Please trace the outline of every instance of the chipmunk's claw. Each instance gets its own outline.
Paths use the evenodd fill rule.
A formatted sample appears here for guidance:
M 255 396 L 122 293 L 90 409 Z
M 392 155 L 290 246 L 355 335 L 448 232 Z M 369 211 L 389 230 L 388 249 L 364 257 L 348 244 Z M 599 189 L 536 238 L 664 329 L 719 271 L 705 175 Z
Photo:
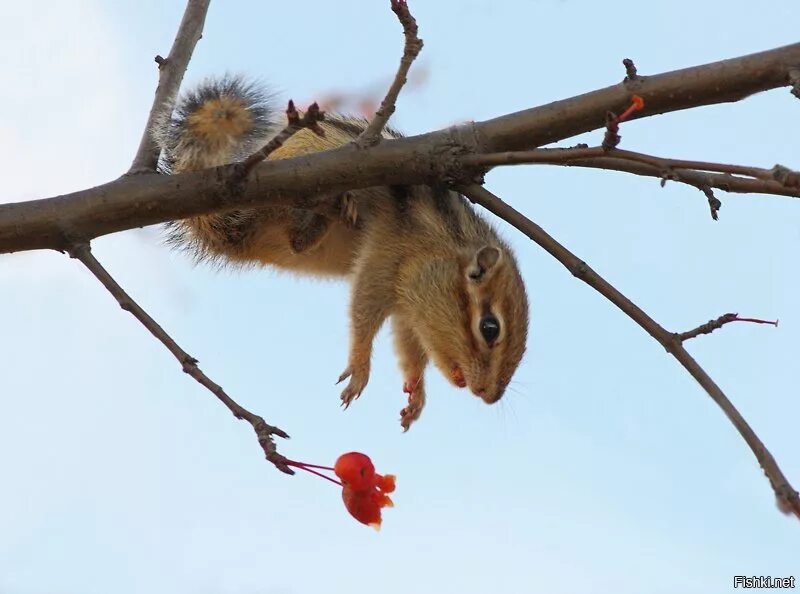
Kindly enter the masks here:
M 341 374 L 336 384 L 340 383 L 349 377 L 350 381 L 341 394 L 342 407 L 346 410 L 353 400 L 357 399 L 361 394 L 366 386 L 369 379 L 369 368 L 358 368 L 351 365 Z
M 403 389 L 404 393 L 408 394 L 408 404 L 400 411 L 400 423 L 404 433 L 408 431 L 412 423 L 417 420 L 420 416 L 425 404 L 425 392 L 420 378 L 413 381 L 408 381 L 404 384 Z
M 342 382 L 346 379 L 351 376 L 352 372 L 352 368 L 348 367 L 339 377 L 336 383 L 336 385 L 340 384 Z

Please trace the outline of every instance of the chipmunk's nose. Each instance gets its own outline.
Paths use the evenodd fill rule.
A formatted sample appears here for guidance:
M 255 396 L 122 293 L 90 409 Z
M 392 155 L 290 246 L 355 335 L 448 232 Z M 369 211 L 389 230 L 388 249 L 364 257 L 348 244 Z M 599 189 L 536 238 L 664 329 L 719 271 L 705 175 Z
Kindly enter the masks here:
M 475 388 L 472 390 L 474 394 L 482 399 L 485 403 L 490 404 L 495 403 L 501 399 L 505 390 L 505 386 L 498 386 L 495 390 L 491 390 L 484 386 L 480 386 Z

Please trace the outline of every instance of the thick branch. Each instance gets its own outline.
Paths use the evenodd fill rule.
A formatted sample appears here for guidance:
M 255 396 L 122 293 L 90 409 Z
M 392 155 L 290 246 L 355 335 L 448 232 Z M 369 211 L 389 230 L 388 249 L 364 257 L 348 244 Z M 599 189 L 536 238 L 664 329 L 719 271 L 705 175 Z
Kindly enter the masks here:
M 645 103 L 644 108 L 631 116 L 629 120 L 706 105 L 739 101 L 752 94 L 779 87 L 790 85 L 790 70 L 800 65 L 800 43 L 763 52 L 651 76 L 637 76 L 636 81 L 627 81 L 602 89 L 490 120 L 477 125 L 488 144 L 484 152 L 521 150 L 554 142 L 604 127 L 606 112 L 625 109 L 634 93 L 642 97 Z
M 154 99 L 137 152 L 128 174 L 146 173 L 155 171 L 158 159 L 158 150 L 150 132 L 158 118 L 166 111 L 171 112 L 182 81 L 195 47 L 201 36 L 210 0 L 188 0 L 184 14 L 168 57 L 165 59 L 160 56 L 155 57 L 159 68 L 159 80 Z
M 677 359 L 723 411 L 751 449 L 769 480 L 781 509 L 786 512 L 790 511 L 800 518 L 800 496 L 787 480 L 774 458 L 735 407 L 712 379 L 683 347 L 681 336 L 667 331 L 623 294 L 532 221 L 505 203 L 499 198 L 481 186 L 475 184 L 459 188 L 467 197 L 518 229 L 555 258 L 575 276 L 599 292 L 632 319 Z
M 269 203 L 287 203 L 294 196 L 347 190 L 385 184 L 422 184 L 441 178 L 455 162 L 451 151 L 493 152 L 531 148 L 605 126 L 604 113 L 628 105 L 632 88 L 646 99 L 645 107 L 632 118 L 718 102 L 733 101 L 756 92 L 789 84 L 789 69 L 800 62 L 800 43 L 766 52 L 649 77 L 611 87 L 555 103 L 465 127 L 383 142 L 355 153 L 351 146 L 291 159 L 258 164 L 244 184 L 232 185 L 232 166 L 174 176 L 137 176 L 56 198 L 0 206 L 0 253 L 32 249 L 65 249 L 64 227 L 69 225 L 71 236 L 86 240 L 108 233 L 206 213 Z M 656 169 L 641 163 L 624 164 L 639 173 Z M 730 176 L 717 176 L 720 183 Z M 761 181 L 751 191 L 760 191 Z
M 136 303 L 112 277 L 92 254 L 88 243 L 76 243 L 68 248 L 69 255 L 83 263 L 86 267 L 105 287 L 117 301 L 122 309 L 129 312 L 156 338 L 175 356 L 185 372 L 210 391 L 230 410 L 237 419 L 245 420 L 253 427 L 266 458 L 280 470 L 288 474 L 295 474 L 284 462 L 284 458 L 277 452 L 272 436 L 276 435 L 283 438 L 290 437 L 284 431 L 265 422 L 263 418 L 250 412 L 242 407 L 226 394 L 223 388 L 206 376 L 197 365 L 197 361 L 179 346 L 159 324 Z

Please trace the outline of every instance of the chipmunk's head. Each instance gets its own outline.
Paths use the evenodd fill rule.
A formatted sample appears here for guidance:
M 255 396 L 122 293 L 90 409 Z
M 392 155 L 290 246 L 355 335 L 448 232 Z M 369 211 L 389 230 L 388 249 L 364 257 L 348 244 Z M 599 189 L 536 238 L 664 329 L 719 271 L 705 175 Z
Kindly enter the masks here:
M 528 327 L 528 301 L 524 285 L 515 260 L 509 249 L 503 245 L 480 245 L 466 250 L 458 260 L 431 260 L 424 276 L 428 276 L 426 302 L 419 302 L 417 332 L 431 359 L 455 386 L 469 388 L 471 392 L 489 404 L 496 402 L 502 397 L 525 352 Z

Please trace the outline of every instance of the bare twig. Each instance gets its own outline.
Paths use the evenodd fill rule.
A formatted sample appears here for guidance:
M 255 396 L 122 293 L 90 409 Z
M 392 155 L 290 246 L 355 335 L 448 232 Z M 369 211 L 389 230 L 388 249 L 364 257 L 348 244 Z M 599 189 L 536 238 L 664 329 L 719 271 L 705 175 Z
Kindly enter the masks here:
M 760 324 L 766 324 L 778 326 L 778 321 L 773 321 L 750 318 L 740 318 L 737 313 L 727 313 L 717 318 L 686 332 L 675 334 L 675 337 L 682 342 L 704 334 L 709 334 L 726 324 L 737 321 Z
M 391 7 L 403 27 L 405 41 L 403 54 L 394 80 L 380 106 L 368 126 L 359 136 L 355 142 L 361 148 L 375 144 L 380 141 L 381 134 L 388 121 L 396 109 L 396 102 L 400 92 L 407 81 L 407 76 L 411 66 L 423 47 L 423 42 L 418 36 L 418 29 L 416 21 L 408 8 L 406 0 L 391 0 Z
M 771 484 L 781 511 L 792 512 L 800 519 L 800 496 L 787 480 L 774 458 L 739 412 L 713 380 L 684 348 L 680 336 L 666 330 L 618 290 L 537 225 L 480 185 L 474 184 L 458 188 L 467 197 L 518 229 L 555 258 L 575 276 L 599 292 L 632 319 L 666 349 L 695 379 L 727 416 L 753 452 Z
M 263 418 L 248 411 L 227 395 L 223 388 L 207 377 L 199 368 L 196 360 L 180 347 L 159 324 L 142 309 L 120 286 L 92 254 L 88 243 L 74 243 L 68 250 L 70 256 L 80 261 L 106 288 L 117 301 L 122 309 L 129 312 L 156 338 L 175 356 L 185 372 L 210 391 L 230 410 L 237 419 L 245 420 L 253 427 L 266 458 L 280 470 L 288 474 L 295 474 L 286 464 L 284 457 L 277 452 L 272 436 L 276 435 L 283 438 L 289 438 L 288 434 L 279 428 L 266 423 Z
M 549 148 L 524 151 L 470 155 L 462 158 L 462 164 L 469 166 L 486 166 L 511 165 L 529 163 L 570 164 L 574 161 L 598 157 L 608 157 L 644 163 L 658 168 L 666 173 L 676 169 L 687 169 L 741 175 L 764 180 L 773 180 L 777 179 L 773 169 L 700 161 L 667 158 L 621 149 L 608 150 L 600 147 Z
M 791 93 L 800 100 L 800 68 L 796 68 L 796 67 L 789 70 L 789 80 L 792 86 Z
M 538 149 L 523 151 L 466 155 L 460 159 L 463 165 L 469 167 L 492 167 L 528 163 L 588 167 L 621 171 L 659 178 L 664 182 L 670 180 L 693 186 L 702 191 L 708 200 L 712 218 L 717 219 L 721 202 L 713 195 L 712 187 L 731 192 L 761 193 L 800 197 L 800 177 L 796 172 L 777 165 L 771 169 L 719 163 L 665 158 L 627 150 L 580 146 L 572 148 Z
M 154 99 L 136 155 L 127 174 L 149 173 L 155 171 L 158 159 L 158 150 L 151 136 L 151 130 L 159 116 L 166 111 L 172 112 L 177 94 L 195 47 L 201 36 L 210 0 L 188 0 L 184 14 L 169 54 L 166 59 L 160 56 L 155 57 L 159 70 L 159 80 Z
M 722 205 L 721 201 L 715 196 L 711 187 L 707 185 L 703 185 L 698 188 L 703 192 L 707 199 L 711 216 L 714 221 L 718 220 L 719 216 L 718 213 Z M 662 178 L 662 184 L 665 183 L 666 178 Z M 676 175 L 673 179 L 679 179 Z
M 242 164 L 241 172 L 246 176 L 256 165 L 265 159 L 273 152 L 282 146 L 284 142 L 300 130 L 304 128 L 310 128 L 316 135 L 325 136 L 324 130 L 318 123 L 324 119 L 325 115 L 316 102 L 310 105 L 306 112 L 301 116 L 295 107 L 294 102 L 290 100 L 286 111 L 288 123 L 284 129 L 274 137 L 261 149 L 248 157 Z
M 662 169 L 641 163 L 609 157 L 605 158 L 579 159 L 562 165 L 624 172 L 641 176 L 659 178 L 662 182 L 662 186 L 668 180 L 690 185 L 702 190 L 703 186 L 719 189 L 726 192 L 745 194 L 766 194 L 800 198 L 800 189 L 786 186 L 776 181 L 759 180 L 725 174 L 717 174 L 685 169 L 678 169 L 672 170 L 671 175 L 665 177 Z

